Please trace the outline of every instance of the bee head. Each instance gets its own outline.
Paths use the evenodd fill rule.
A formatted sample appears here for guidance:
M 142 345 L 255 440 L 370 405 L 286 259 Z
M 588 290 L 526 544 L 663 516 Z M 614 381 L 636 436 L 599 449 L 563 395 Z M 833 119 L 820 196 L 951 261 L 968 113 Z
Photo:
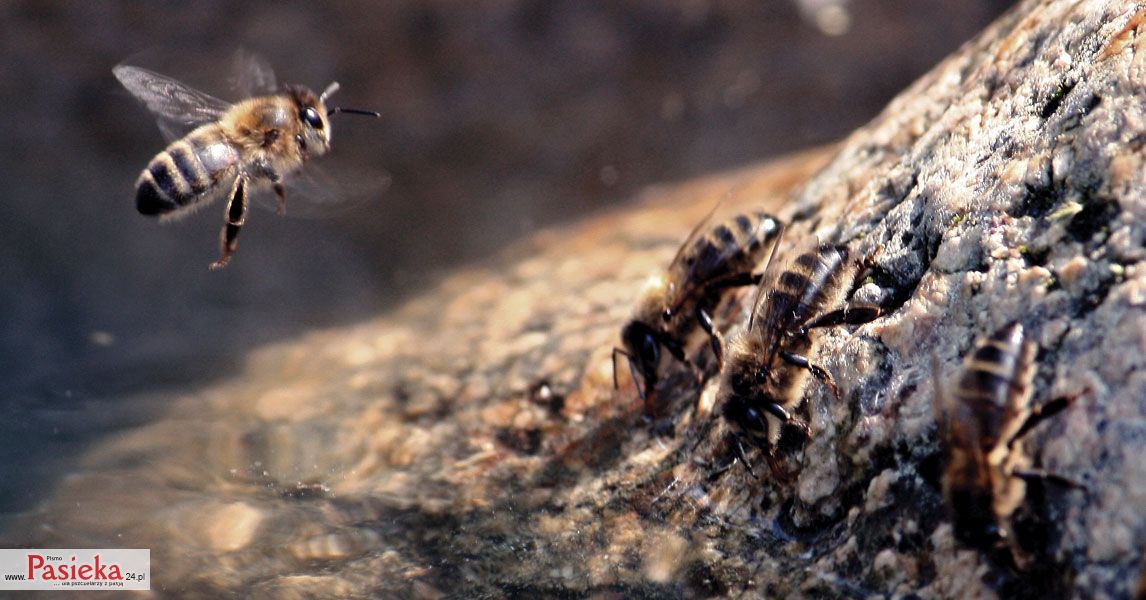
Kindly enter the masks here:
M 767 448 L 770 444 L 769 423 L 765 413 L 753 405 L 746 396 L 733 393 L 722 406 L 722 415 L 738 429 L 741 434 L 746 436 L 758 447 Z
M 326 108 L 326 102 L 328 98 L 340 89 L 339 83 L 335 81 L 330 83 L 318 98 L 318 102 L 315 108 L 316 115 L 307 115 L 310 116 L 321 116 L 320 121 L 327 125 L 326 128 L 327 143 L 329 143 L 329 127 L 326 123 L 326 119 L 335 114 L 354 114 L 367 116 L 380 117 L 380 113 L 374 111 L 342 107 L 336 107 Z
M 308 155 L 315 156 L 326 153 L 330 146 L 330 130 L 327 110 L 324 101 L 326 92 L 321 96 L 316 95 L 311 89 L 301 86 L 289 86 L 287 89 L 295 105 L 301 126 L 296 136 L 296 140 L 303 152 Z
M 624 327 L 621 334 L 622 343 L 645 383 L 650 386 L 656 382 L 657 376 L 657 371 L 661 358 L 661 350 L 660 337 L 656 331 L 642 321 L 632 320 Z

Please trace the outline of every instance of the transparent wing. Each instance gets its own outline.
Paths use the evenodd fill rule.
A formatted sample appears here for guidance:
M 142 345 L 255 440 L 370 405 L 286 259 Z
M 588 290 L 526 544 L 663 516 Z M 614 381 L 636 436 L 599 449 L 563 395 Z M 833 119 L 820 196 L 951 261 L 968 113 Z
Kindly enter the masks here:
M 232 61 L 231 87 L 243 98 L 274 94 L 277 90 L 277 83 L 273 68 L 265 58 L 253 52 L 241 48 L 236 51 Z
M 691 230 L 684 243 L 680 246 L 669 267 L 670 272 L 675 268 L 682 266 L 684 259 L 686 249 L 693 244 L 700 234 L 708 229 L 713 221 L 715 215 L 724 203 L 727 197 L 721 199 L 697 225 Z
M 162 118 L 158 118 L 156 122 L 164 139 L 169 143 L 173 142 L 185 136 L 194 127 Z
M 786 266 L 786 260 L 777 260 L 776 252 L 780 246 L 786 228 L 781 224 L 776 240 L 771 249 L 765 265 L 765 271 L 760 281 L 747 327 L 749 332 L 755 331 L 757 320 L 761 319 L 765 320 L 764 326 L 770 325 L 775 319 L 775 306 L 771 299 L 771 292 Z M 769 327 L 770 330 L 775 330 L 775 327 Z
M 286 197 L 286 215 L 297 218 L 314 219 L 338 216 L 380 200 L 391 183 L 390 174 L 380 171 L 362 171 L 343 166 L 327 167 L 322 165 L 308 164 L 298 171 L 285 177 L 284 182 Z M 270 187 L 263 186 L 258 189 L 253 199 L 258 205 L 277 211 L 277 197 Z
M 163 121 L 175 125 L 189 128 L 217 120 L 231 105 L 224 101 L 194 89 L 176 80 L 142 68 L 124 65 L 119 65 L 113 69 L 113 73 L 121 83 Z

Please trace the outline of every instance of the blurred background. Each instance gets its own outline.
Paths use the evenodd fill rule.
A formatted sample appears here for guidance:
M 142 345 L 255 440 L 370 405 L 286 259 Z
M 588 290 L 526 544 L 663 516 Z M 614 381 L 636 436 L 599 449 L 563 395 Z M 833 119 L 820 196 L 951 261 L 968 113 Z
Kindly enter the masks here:
M 531 232 L 629 201 L 640 188 L 748 165 L 798 149 L 838 139 L 875 115 L 889 99 L 1011 5 L 997 0 L 595 0 L 363 1 L 327 2 L 212 1 L 84 3 L 0 2 L 0 100 L 7 114 L 0 154 L 0 410 L 0 516 L 26 510 L 90 441 L 162 414 L 163 405 L 115 407 L 116 398 L 141 390 L 192 389 L 238 372 L 249 349 L 316 328 L 350 323 L 379 313 L 417 292 L 445 268 L 476 260 Z M 206 268 L 217 256 L 222 205 L 164 226 L 135 212 L 132 186 L 141 169 L 165 144 L 151 116 L 112 78 L 111 67 L 141 52 L 165 56 L 171 75 L 231 100 L 219 79 L 239 46 L 266 56 L 281 80 L 321 88 L 336 78 L 343 86 L 334 103 L 380 110 L 383 118 L 335 117 L 332 154 L 321 159 L 331 170 L 391 177 L 386 194 L 322 218 L 322 211 L 290 204 L 286 219 L 265 210 L 251 213 L 232 266 L 215 273 Z

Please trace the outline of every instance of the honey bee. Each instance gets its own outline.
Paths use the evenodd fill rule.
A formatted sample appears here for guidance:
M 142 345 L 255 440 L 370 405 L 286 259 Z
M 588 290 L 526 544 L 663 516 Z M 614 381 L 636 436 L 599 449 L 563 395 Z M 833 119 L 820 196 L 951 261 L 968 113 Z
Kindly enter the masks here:
M 776 448 L 784 426 L 795 427 L 806 436 L 808 426 L 791 414 L 801 401 L 809 372 L 838 396 L 838 390 L 829 372 L 811 360 L 815 344 L 810 330 L 847 324 L 856 325 L 872 321 L 882 313 L 876 305 L 860 304 L 841 307 L 859 274 L 861 266 L 872 260 L 850 261 L 846 246 L 819 245 L 798 255 L 784 268 L 768 268 L 762 280 L 750 320 L 742 334 L 732 340 L 717 396 L 722 416 L 758 447 L 766 451 L 773 475 L 788 477 L 777 461 Z M 738 441 L 736 449 L 751 473 L 751 468 Z
M 1015 566 L 1026 569 L 1032 558 L 1019 544 L 1014 532 L 1013 517 L 1025 500 L 1028 480 L 1051 481 L 1068 487 L 1081 488 L 1077 483 L 1032 467 L 1033 460 L 1023 447 L 1023 437 L 1037 425 L 1068 407 L 1074 398 L 1060 398 L 1031 409 L 1031 386 L 1035 368 L 1035 344 L 1025 341 L 1023 326 L 1014 321 L 978 342 L 974 350 L 966 356 L 953 393 L 945 395 L 938 379 L 938 359 L 932 356 L 936 387 L 934 410 L 946 456 L 943 487 L 954 521 L 954 535 L 964 544 L 992 553 L 1009 549 L 1009 556 Z
M 196 90 L 173 79 L 139 67 L 119 65 L 112 72 L 125 87 L 159 117 L 161 129 L 175 140 L 149 162 L 136 182 L 136 205 L 139 213 L 167 220 L 178 218 L 223 196 L 228 197 L 221 237 L 221 257 L 211 265 L 212 270 L 226 266 L 234 253 L 239 234 L 247 218 L 248 200 L 253 194 L 270 187 L 277 197 L 279 214 L 285 213 L 287 177 L 298 171 L 310 158 L 324 154 L 330 150 L 330 116 L 341 112 L 379 117 L 378 112 L 326 106 L 327 99 L 340 88 L 334 81 L 320 95 L 303 86 L 290 85 L 277 92 L 272 71 L 258 59 L 248 61 L 245 84 L 255 84 L 263 94 L 231 104 Z M 181 137 L 170 133 L 188 128 L 192 130 Z
M 696 368 L 685 353 L 700 328 L 707 335 L 718 364 L 722 363 L 723 340 L 719 331 L 714 327 L 711 314 L 725 292 L 736 287 L 756 284 L 760 276 L 751 271 L 774 248 L 783 227 L 777 219 L 761 211 L 750 211 L 719 222 L 713 226 L 715 209 L 688 236 L 667 268 L 649 278 L 639 297 L 630 319 L 620 332 L 623 348 L 613 348 L 614 383 L 617 387 L 616 360 L 618 355 L 625 357 L 648 416 L 655 413 L 654 392 L 667 356 L 686 365 L 699 378 Z

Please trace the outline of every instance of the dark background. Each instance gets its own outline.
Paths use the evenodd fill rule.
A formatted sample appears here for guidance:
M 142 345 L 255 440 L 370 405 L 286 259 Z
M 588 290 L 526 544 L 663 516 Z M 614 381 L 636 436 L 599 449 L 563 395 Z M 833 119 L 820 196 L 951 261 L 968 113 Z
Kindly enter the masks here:
M 5 117 L 0 154 L 0 410 L 0 464 L 9 465 L 0 492 L 0 513 L 22 509 L 41 492 L 37 481 L 51 463 L 65 469 L 84 443 L 163 409 L 160 405 L 92 425 L 67 420 L 139 390 L 190 389 L 241 369 L 245 350 L 317 327 L 344 324 L 378 314 L 433 280 L 434 272 L 478 258 L 537 229 L 627 201 L 640 187 L 743 166 L 843 136 L 875 115 L 890 98 L 1005 9 L 1010 3 L 980 0 L 568 1 L 506 0 L 402 2 L 230 2 L 0 3 L 0 101 Z M 381 120 L 335 117 L 332 154 L 323 163 L 392 177 L 385 195 L 322 220 L 252 213 L 232 265 L 219 273 L 206 270 L 216 255 L 221 205 L 164 226 L 135 213 L 132 182 L 164 143 L 150 116 L 112 78 L 111 67 L 141 52 L 164 55 L 173 75 L 215 92 L 227 58 L 239 46 L 262 53 L 275 67 L 280 80 L 321 87 L 334 78 L 343 84 L 335 102 L 383 111 Z M 833 12 L 849 16 L 847 30 L 831 25 L 816 21 Z

